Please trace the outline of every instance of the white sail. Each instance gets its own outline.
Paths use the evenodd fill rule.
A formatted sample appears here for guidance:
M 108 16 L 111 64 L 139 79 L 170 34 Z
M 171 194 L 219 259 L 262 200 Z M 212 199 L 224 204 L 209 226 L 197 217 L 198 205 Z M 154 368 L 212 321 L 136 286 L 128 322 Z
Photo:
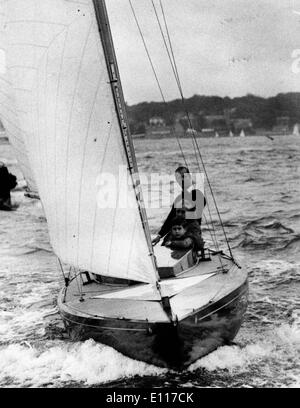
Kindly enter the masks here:
M 299 128 L 298 124 L 295 124 L 293 130 L 293 135 L 298 136 L 299 136 Z
M 215 132 L 215 137 L 218 138 L 219 136 L 218 132 Z
M 92 0 L 0 0 L 0 12 L 6 22 L 2 27 L 7 67 L 6 73 L 2 74 L 0 89 L 6 94 L 7 114 L 1 116 L 11 141 L 18 150 L 23 149 L 29 159 L 48 222 L 51 243 L 56 254 L 64 263 L 98 274 L 147 282 L 154 282 L 156 277 L 142 225 L 132 182 L 129 186 L 126 196 L 132 208 L 99 208 L 99 197 L 104 189 L 113 188 L 114 184 L 103 186 L 99 180 L 103 174 L 108 173 L 113 177 L 119 175 L 119 166 L 128 166 L 106 64 Z M 121 192 L 116 190 L 116 200 Z M 24 168 L 29 164 L 24 160 Z
M 240 133 L 240 137 L 245 137 L 245 133 L 243 129 L 242 129 Z
M 233 137 L 234 136 L 232 131 L 229 132 L 229 137 Z
M 24 136 L 26 129 L 19 124 L 25 112 L 25 107 L 20 107 L 13 94 L 11 91 L 12 85 L 7 75 L 7 61 L 6 54 L 7 42 L 5 29 L 6 19 L 4 11 L 4 2 L 0 0 L 0 81 L 0 132 L 5 131 L 5 136 L 9 137 L 10 140 L 13 145 L 21 170 L 25 178 L 29 190 L 37 194 L 37 188 L 34 179 L 31 167 L 29 163 L 27 149 L 24 143 Z

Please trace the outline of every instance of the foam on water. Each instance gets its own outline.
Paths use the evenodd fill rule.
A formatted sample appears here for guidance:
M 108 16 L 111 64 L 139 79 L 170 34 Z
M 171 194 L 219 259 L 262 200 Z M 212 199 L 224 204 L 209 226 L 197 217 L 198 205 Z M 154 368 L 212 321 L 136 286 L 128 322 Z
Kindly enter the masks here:
M 210 372 L 220 374 L 220 370 L 230 374 L 233 378 L 237 376 L 243 378 L 243 386 L 270 386 L 295 387 L 300 383 L 300 368 L 297 357 L 300 350 L 300 324 L 299 313 L 295 312 L 292 317 L 291 323 L 282 324 L 275 328 L 263 332 L 263 337 L 257 341 L 257 337 L 253 337 L 247 336 L 248 344 L 244 345 L 223 346 L 191 365 L 188 370 L 192 373 L 196 374 L 198 369 L 204 369 Z M 276 376 L 284 370 L 285 374 L 284 379 L 281 378 L 279 384 Z M 252 372 L 256 372 L 256 377 L 251 376 Z
M 44 344 L 42 349 L 18 344 L 12 344 L 6 347 L 0 349 L 1 356 L 0 363 L 0 385 L 16 385 L 33 387 L 40 386 L 64 386 L 65 383 L 77 382 L 83 385 L 90 385 L 109 382 L 119 379 L 132 377 L 136 375 L 157 375 L 164 374 L 165 370 L 137 361 L 127 358 L 110 347 L 95 343 L 92 339 L 84 342 L 74 343 L 59 341 Z
M 224 346 L 220 348 L 199 360 L 195 363 L 190 366 L 188 370 L 193 371 L 199 368 L 205 368 L 209 371 L 213 371 L 217 369 L 226 369 L 232 371 L 237 368 L 245 370 L 247 366 L 269 355 L 271 351 L 271 347 L 267 345 L 259 344 L 251 344 L 243 348 L 236 346 Z
M 100 385 L 116 381 L 125 385 L 142 385 L 145 378 L 150 376 L 150 386 L 161 379 L 161 384 L 230 387 L 300 387 L 299 361 L 300 335 L 299 273 L 300 269 L 299 248 L 300 225 L 299 204 L 299 182 L 296 171 L 299 161 L 299 140 L 290 138 L 276 138 L 271 147 L 264 138 L 254 138 L 236 139 L 200 140 L 200 146 L 206 160 L 230 242 L 235 248 L 234 253 L 241 264 L 246 265 L 249 272 L 250 300 L 244 323 L 235 340 L 237 345 L 221 347 L 193 364 L 185 373 L 177 374 L 125 357 L 112 348 L 96 343 L 92 340 L 73 343 L 68 340 L 56 308 L 56 298 L 62 283 L 49 242 L 46 224 L 39 201 L 26 199 L 20 189 L 13 193 L 13 201 L 19 205 L 15 212 L 0 214 L 1 237 L 0 294 L 2 300 L 0 307 L 0 386 L 79 386 Z M 178 152 L 170 153 L 170 140 L 136 141 L 141 161 L 140 168 L 141 172 L 172 172 L 180 163 Z M 23 181 L 10 147 L 2 145 L 0 153 L 23 186 Z M 157 231 L 168 209 L 153 209 L 148 211 L 153 234 Z M 183 141 L 188 160 L 193 160 L 193 150 L 190 141 Z M 203 224 L 204 239 L 209 242 L 208 228 Z M 216 236 L 225 244 L 219 228 Z M 213 213 L 212 218 L 217 226 L 217 216 Z M 291 155 L 293 159 L 285 160 L 286 154 Z
M 288 323 L 280 325 L 279 327 L 275 329 L 276 338 L 278 339 L 279 343 L 281 343 L 291 347 L 293 350 L 297 350 L 300 351 L 300 309 L 298 310 L 294 310 L 292 314 L 291 319 L 293 320 L 293 324 L 288 324 Z

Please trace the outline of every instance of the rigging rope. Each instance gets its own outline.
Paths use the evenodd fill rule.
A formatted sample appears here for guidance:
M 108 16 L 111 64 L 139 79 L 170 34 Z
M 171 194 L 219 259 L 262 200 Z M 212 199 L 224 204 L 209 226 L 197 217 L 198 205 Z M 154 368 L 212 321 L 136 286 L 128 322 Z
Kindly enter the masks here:
M 145 50 L 147 55 L 154 75 L 164 104 L 167 105 L 167 103 L 162 90 L 156 71 L 153 63 L 146 43 L 141 29 L 131 0 L 129 0 L 129 2 L 134 18 L 140 34 Z M 172 124 L 171 129 L 173 136 L 175 136 L 179 146 L 182 157 L 185 163 L 186 167 L 188 167 L 188 165 L 181 145 L 178 136 L 177 136 L 173 126 Z
M 62 273 L 64 282 L 65 282 L 65 286 L 69 285 L 68 284 L 68 278 L 66 278 L 63 268 L 62 264 L 59 258 L 57 257 L 56 256 L 56 260 Z
M 167 52 L 172 69 L 180 94 L 182 103 L 185 111 L 189 126 L 192 130 L 192 125 L 189 113 L 186 108 L 185 101 L 179 76 L 177 66 L 173 49 L 164 11 L 162 1 L 160 0 L 160 4 L 168 39 L 170 48 L 169 50 L 166 40 L 154 2 L 151 0 L 159 26 L 160 30 Z M 193 131 L 192 132 L 192 143 L 199 170 L 201 172 L 200 164 L 198 158 L 199 155 L 202 165 L 209 187 L 223 232 L 232 260 L 233 256 L 228 240 L 221 217 L 219 212 L 214 194 L 211 185 L 206 169 L 198 144 Z M 146 52 L 164 104 L 167 104 L 153 63 L 146 43 L 137 17 L 131 0 L 128 0 L 137 26 Z M 208 228 L 213 242 L 217 250 L 219 249 L 218 243 L 210 209 L 209 207 L 209 203 L 207 202 L 208 211 L 213 232 Z M 186 160 L 183 150 L 178 137 L 171 126 L 172 132 L 175 136 L 185 163 L 186 167 L 189 167 Z M 208 223 L 204 215 L 204 219 L 208 226 Z
M 133 6 L 131 0 L 129 0 L 129 3 L 137 26 L 145 49 L 147 55 L 155 78 L 163 101 L 165 105 L 168 105 L 165 98 L 152 60 L 145 40 Z M 211 237 L 216 249 L 219 250 L 218 242 L 216 238 L 216 234 L 214 226 L 212 220 L 211 212 L 210 211 L 209 204 L 207 201 L 207 206 L 214 236 L 209 228 L 208 229 L 210 233 Z M 181 90 L 181 85 L 179 79 L 176 63 L 174 60 L 174 67 L 172 64 L 172 60 L 169 51 L 168 53 L 169 59 L 171 63 L 173 72 L 178 86 Z M 171 128 L 173 136 L 175 135 L 178 144 L 183 158 L 186 166 L 189 168 L 181 145 L 179 139 L 172 126 Z M 195 142 L 194 138 L 192 138 L 192 142 L 195 156 L 197 161 L 199 172 L 201 172 L 201 170 L 197 155 L 196 149 Z M 168 49 L 162 30 L 161 25 L 159 24 L 162 35 L 167 51 Z M 153 7 L 156 15 L 158 19 L 158 16 L 155 7 L 152 1 Z M 208 226 L 209 225 L 205 217 L 204 219 Z M 173 49 L 172 54 L 174 57 Z
M 177 66 L 172 44 L 166 19 L 162 3 L 162 1 L 160 0 L 160 5 L 162 13 L 166 31 L 170 49 L 170 52 L 167 44 L 160 20 L 153 0 L 151 0 L 152 5 L 154 10 L 159 27 L 163 40 L 169 59 L 176 82 L 181 96 L 181 100 L 188 120 L 189 126 L 192 129 L 192 125 L 189 114 L 185 106 L 183 92 L 181 84 Z M 212 240 L 217 250 L 219 250 L 219 248 L 215 230 L 208 200 L 207 201 L 207 207 L 212 228 L 214 236 L 214 239 L 211 233 Z M 195 157 L 197 162 L 199 172 L 201 172 L 201 167 L 198 158 L 196 149 L 197 145 L 193 130 L 192 133 L 192 141 L 194 152 Z M 209 226 L 209 224 L 204 216 L 205 223 Z M 206 169 L 202 160 L 202 165 L 204 170 Z M 207 172 L 206 177 L 208 178 Z
M 164 21 L 169 43 L 170 48 L 172 56 L 171 58 L 170 54 L 164 35 L 158 15 L 154 2 L 151 0 L 163 39 L 167 52 L 171 65 L 180 94 L 182 103 L 188 120 L 189 126 L 192 130 L 192 125 L 189 113 L 186 108 L 185 101 L 179 76 L 175 57 L 166 19 L 162 3 L 162 0 L 159 0 L 161 8 Z M 234 259 L 230 245 L 228 239 L 224 226 L 216 201 L 210 181 L 207 172 L 201 152 L 196 138 L 193 131 L 191 132 L 193 142 L 197 149 L 198 154 L 200 158 L 202 165 L 209 187 L 210 192 L 213 200 L 220 223 L 226 242 L 230 254 L 233 260 Z
M 212 241 L 213 245 L 214 244 L 216 251 L 219 251 L 219 247 L 218 242 L 216 237 L 216 233 L 213 225 L 211 221 L 212 229 L 212 231 L 209 227 L 209 222 L 206 217 L 204 213 L 203 214 L 204 222 L 206 223 L 208 231 L 209 231 Z

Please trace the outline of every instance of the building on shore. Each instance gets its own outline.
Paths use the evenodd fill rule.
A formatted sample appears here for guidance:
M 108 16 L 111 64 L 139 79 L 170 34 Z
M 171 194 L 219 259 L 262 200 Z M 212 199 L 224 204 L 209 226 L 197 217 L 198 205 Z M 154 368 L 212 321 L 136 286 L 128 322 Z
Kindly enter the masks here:
M 215 136 L 215 132 L 213 128 L 202 128 L 200 134 L 201 137 L 213 137 Z
M 173 134 L 174 132 L 176 137 L 190 137 L 192 133 L 193 133 L 198 130 L 199 130 L 198 121 L 198 116 L 190 112 L 188 116 L 187 116 L 186 112 L 178 112 L 174 117 L 173 124 L 174 122 L 173 129 Z
M 145 126 L 145 137 L 148 138 L 154 138 L 167 137 L 171 136 L 172 131 L 170 126 L 167 126 L 165 121 L 162 117 L 154 116 L 156 117 L 151 117 L 149 120 L 149 124 Z
M 208 129 L 214 129 L 215 132 L 223 132 L 223 131 L 228 133 L 229 127 L 228 129 L 228 124 L 224 115 L 205 115 L 204 118 L 205 124 L 205 128 Z
M 184 137 L 191 137 L 192 134 L 197 134 L 198 137 L 211 137 L 220 136 L 239 135 L 243 131 L 246 135 L 255 134 L 252 121 L 250 118 L 230 117 L 235 113 L 235 109 L 225 109 L 223 114 L 213 114 L 205 115 L 202 110 L 198 115 L 191 113 L 187 116 L 186 112 L 181 111 L 176 113 L 173 118 L 172 123 L 167 125 L 166 120 L 160 116 L 154 116 L 149 119 L 147 123 L 143 122 L 136 123 L 132 121 L 131 126 L 131 133 L 134 138 L 141 138 Z
M 166 126 L 166 123 L 164 119 L 158 116 L 154 116 L 156 117 L 151 117 L 149 120 L 149 126 L 153 128 L 157 127 L 161 128 Z
M 130 132 L 133 138 L 143 138 L 145 137 L 146 129 L 145 125 L 143 122 L 139 122 L 135 123 L 134 121 L 131 121 L 129 122 Z
M 276 124 L 273 126 L 272 131 L 277 133 L 281 133 L 284 134 L 289 133 L 290 129 L 290 117 L 288 116 L 279 116 L 281 117 L 276 117 Z
M 253 124 L 251 119 L 247 118 L 235 118 L 231 120 L 231 122 L 234 133 L 239 134 L 240 134 L 243 130 L 245 134 L 254 134 L 255 132 L 253 128 Z

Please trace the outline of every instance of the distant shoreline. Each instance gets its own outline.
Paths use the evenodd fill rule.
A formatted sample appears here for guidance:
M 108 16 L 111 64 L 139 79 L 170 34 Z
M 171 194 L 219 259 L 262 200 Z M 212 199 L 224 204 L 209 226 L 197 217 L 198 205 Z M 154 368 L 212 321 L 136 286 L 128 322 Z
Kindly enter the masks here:
M 158 139 L 156 140 L 165 139 L 176 139 L 177 137 L 181 139 L 190 139 L 192 135 L 177 135 L 167 134 L 169 135 L 164 134 L 158 135 L 160 134 L 150 136 L 145 134 L 133 134 L 132 137 L 133 139 L 148 140 L 153 140 Z M 296 136 L 291 132 L 286 133 L 274 131 L 264 131 L 262 132 L 250 134 L 245 133 L 245 137 L 257 137 L 280 136 L 286 136 L 284 137 L 292 136 Z M 196 132 L 196 138 L 206 139 L 223 138 L 233 139 L 234 138 L 240 138 L 241 136 L 240 135 L 236 135 L 230 136 L 227 134 L 222 134 L 221 132 L 217 138 L 215 135 L 204 135 L 199 132 Z

